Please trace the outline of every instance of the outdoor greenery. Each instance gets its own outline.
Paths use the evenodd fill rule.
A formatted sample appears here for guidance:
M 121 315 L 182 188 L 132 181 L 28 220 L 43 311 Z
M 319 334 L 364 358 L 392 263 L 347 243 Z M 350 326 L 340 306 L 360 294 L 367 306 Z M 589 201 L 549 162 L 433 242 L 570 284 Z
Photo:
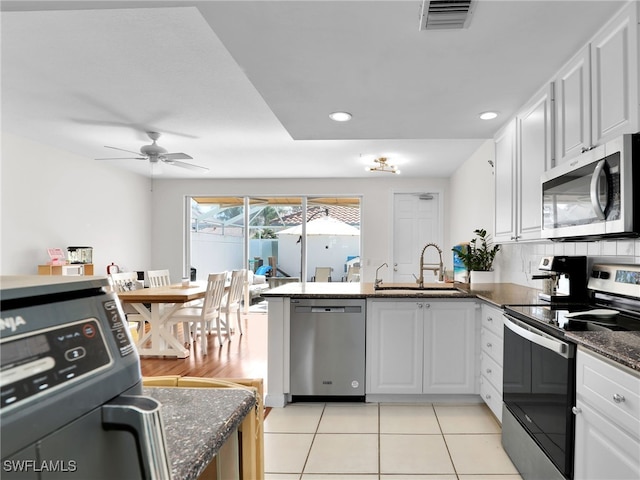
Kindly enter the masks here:
M 477 229 L 473 231 L 477 237 L 471 240 L 467 249 L 460 251 L 456 249 L 451 249 L 456 252 L 468 271 L 492 271 L 492 264 L 497 253 L 500 249 L 499 245 L 491 245 L 490 237 L 485 229 Z

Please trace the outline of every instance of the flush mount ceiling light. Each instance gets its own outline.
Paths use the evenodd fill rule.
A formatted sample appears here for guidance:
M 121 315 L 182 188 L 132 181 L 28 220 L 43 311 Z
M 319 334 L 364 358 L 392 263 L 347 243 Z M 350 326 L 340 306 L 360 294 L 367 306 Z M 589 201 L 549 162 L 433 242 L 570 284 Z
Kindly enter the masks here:
M 385 157 L 382 157 L 372 160 L 378 165 L 374 166 L 368 166 L 364 169 L 368 171 L 373 171 L 386 172 L 394 174 L 401 174 L 400 170 L 394 165 L 387 164 L 388 159 Z
M 483 112 L 479 114 L 480 119 L 485 120 L 489 120 L 494 119 L 498 116 L 497 112 L 489 111 L 485 112 Z
M 341 111 L 337 111 L 330 114 L 329 113 L 329 117 L 333 120 L 337 122 L 345 122 L 351 120 L 352 116 L 350 113 Z

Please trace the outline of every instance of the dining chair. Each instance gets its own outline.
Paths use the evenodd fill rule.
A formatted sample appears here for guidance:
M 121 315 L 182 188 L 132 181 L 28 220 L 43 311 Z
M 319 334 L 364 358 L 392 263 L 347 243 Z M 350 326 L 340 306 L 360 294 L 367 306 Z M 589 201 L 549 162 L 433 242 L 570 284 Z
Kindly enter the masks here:
M 110 282 L 112 287 L 115 292 L 122 292 L 127 291 L 136 290 L 143 287 L 138 280 L 137 272 L 122 272 L 118 273 L 113 273 L 109 274 Z
M 220 313 L 224 314 L 225 318 L 224 322 L 219 321 L 219 325 L 221 322 L 229 332 L 232 332 L 230 321 L 230 315 L 235 312 L 237 327 L 241 336 L 243 333 L 241 322 L 241 304 L 247 277 L 247 270 L 245 269 L 231 271 L 231 280 L 228 292 L 223 300 Z
M 207 354 L 207 334 L 215 321 L 218 338 L 221 346 L 223 343 L 221 337 L 223 333 L 229 336 L 228 330 L 223 331 L 221 327 L 220 317 L 221 305 L 224 294 L 227 272 L 208 274 L 207 286 L 204 299 L 201 305 L 193 306 L 186 306 L 176 311 L 167 321 L 168 326 L 182 322 L 185 342 L 185 346 L 190 343 L 190 336 L 196 337 L 198 328 L 200 331 L 200 343 L 203 356 Z
M 138 279 L 137 272 L 122 272 L 118 273 L 112 273 L 108 275 L 112 289 L 115 293 L 136 290 L 144 287 L 143 286 Z M 127 322 L 135 325 L 139 335 L 143 322 L 143 318 L 133 307 L 124 303 L 123 308 Z
M 147 271 L 147 279 L 150 287 L 166 286 L 171 285 L 170 272 L 167 268 L 162 270 L 151 270 Z
M 314 276 L 312 277 L 311 281 L 316 282 L 331 282 L 331 275 L 332 267 L 316 267 Z

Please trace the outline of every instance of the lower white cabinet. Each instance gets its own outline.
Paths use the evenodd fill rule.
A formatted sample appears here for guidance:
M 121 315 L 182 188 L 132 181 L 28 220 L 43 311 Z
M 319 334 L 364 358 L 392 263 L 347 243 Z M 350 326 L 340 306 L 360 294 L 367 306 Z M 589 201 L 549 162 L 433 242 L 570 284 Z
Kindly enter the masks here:
M 579 349 L 577 356 L 576 395 L 576 406 L 574 410 L 576 419 L 574 480 L 624 479 L 640 479 L 640 376 L 635 372 L 627 371 L 594 354 Z
M 486 304 L 482 304 L 481 309 L 482 324 L 480 336 L 480 396 L 501 423 L 502 417 L 503 368 L 503 310 Z
M 476 383 L 478 363 L 476 357 L 476 335 L 478 324 L 476 320 L 476 303 L 458 300 L 454 302 L 434 300 L 426 301 L 412 299 L 404 301 L 370 300 L 367 309 L 367 379 L 366 393 L 371 394 L 468 394 L 477 393 Z

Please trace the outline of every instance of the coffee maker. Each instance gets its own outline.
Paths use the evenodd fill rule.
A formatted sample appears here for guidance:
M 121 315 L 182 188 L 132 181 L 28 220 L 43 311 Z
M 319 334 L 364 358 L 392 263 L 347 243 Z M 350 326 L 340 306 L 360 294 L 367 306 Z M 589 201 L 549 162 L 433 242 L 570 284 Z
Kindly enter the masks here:
M 570 303 L 584 302 L 588 300 L 587 278 L 587 257 L 583 256 L 550 256 L 548 257 L 543 257 L 538 269 L 547 273 L 545 274 L 533 275 L 531 279 L 541 279 L 545 280 L 543 292 L 539 293 L 539 298 L 544 301 L 563 303 Z

